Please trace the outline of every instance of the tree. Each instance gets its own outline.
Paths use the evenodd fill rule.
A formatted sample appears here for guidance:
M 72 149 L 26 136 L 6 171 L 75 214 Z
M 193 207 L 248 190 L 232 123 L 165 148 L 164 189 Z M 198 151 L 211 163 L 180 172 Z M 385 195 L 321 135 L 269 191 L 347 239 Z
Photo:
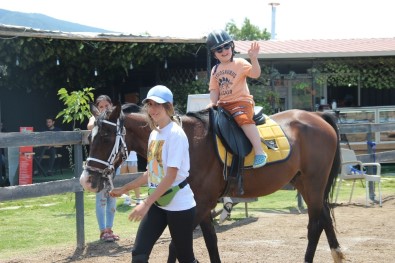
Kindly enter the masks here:
M 59 112 L 56 118 L 63 117 L 63 123 L 73 122 L 73 131 L 75 128 L 76 121 L 80 121 L 81 124 L 85 119 L 85 118 L 89 119 L 91 115 L 90 110 L 90 104 L 94 99 L 94 94 L 91 92 L 95 89 L 91 87 L 87 87 L 77 91 L 73 91 L 69 94 L 67 90 L 64 88 L 59 89 L 58 93 L 59 97 L 59 100 L 63 101 L 66 108 Z
M 226 24 L 225 30 L 232 36 L 234 40 L 269 40 L 271 36 L 269 32 L 268 34 L 266 27 L 263 31 L 260 30 L 258 26 L 252 25 L 249 19 L 245 18 L 244 22 L 240 30 L 232 19 L 231 22 L 230 22 Z

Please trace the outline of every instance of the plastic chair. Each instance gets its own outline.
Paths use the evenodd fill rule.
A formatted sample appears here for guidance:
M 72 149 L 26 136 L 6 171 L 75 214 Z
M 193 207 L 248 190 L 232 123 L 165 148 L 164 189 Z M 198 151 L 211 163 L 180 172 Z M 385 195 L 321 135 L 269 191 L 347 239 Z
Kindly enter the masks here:
M 354 151 L 349 149 L 341 148 L 341 157 L 342 161 L 341 168 L 341 172 L 338 177 L 339 179 L 338 183 L 336 196 L 335 203 L 337 203 L 338 197 L 343 180 L 352 180 L 353 182 L 349 200 L 349 204 L 351 202 L 356 180 L 365 180 L 366 196 L 366 206 L 370 205 L 368 201 L 369 197 L 369 189 L 368 182 L 378 182 L 379 200 L 379 204 L 381 208 L 382 204 L 381 183 L 381 167 L 380 163 L 363 163 L 357 159 Z M 356 170 L 355 166 L 360 167 Z M 370 169 L 375 168 L 377 169 Z

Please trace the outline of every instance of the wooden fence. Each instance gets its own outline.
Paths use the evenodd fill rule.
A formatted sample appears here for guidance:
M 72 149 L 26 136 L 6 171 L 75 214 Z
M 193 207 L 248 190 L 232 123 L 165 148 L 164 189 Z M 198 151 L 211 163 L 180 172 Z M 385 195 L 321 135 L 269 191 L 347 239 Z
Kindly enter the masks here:
M 0 148 L 28 146 L 40 146 L 73 145 L 74 162 L 75 166 L 74 172 L 75 178 L 72 179 L 41 183 L 29 185 L 13 186 L 0 188 L 0 201 L 6 201 L 46 196 L 64 193 L 75 193 L 76 216 L 77 236 L 77 247 L 81 249 L 85 245 L 84 222 L 83 189 L 79 182 L 79 177 L 82 172 L 83 159 L 82 150 L 82 145 L 86 144 L 89 131 L 61 131 L 59 132 L 43 132 L 21 133 L 17 132 L 7 133 L 0 133 Z M 374 132 L 389 131 L 395 131 L 395 124 L 340 124 L 340 133 L 344 134 L 359 133 L 366 133 L 368 138 L 373 138 Z M 386 152 L 376 153 L 376 162 L 395 162 L 395 150 Z M 123 176 L 117 176 L 114 182 L 115 186 L 122 185 L 138 177 L 142 173 L 136 173 Z M 364 155 L 359 155 L 357 158 L 364 162 L 371 162 L 371 154 Z
M 83 160 L 82 149 L 82 145 L 87 143 L 87 136 L 90 131 L 61 131 L 57 132 L 43 132 L 21 133 L 17 132 L 9 133 L 0 133 L 0 148 L 27 146 L 40 146 L 73 145 L 74 163 L 75 166 L 74 171 L 75 178 L 42 183 L 38 183 L 30 185 L 12 186 L 0 188 L 0 201 L 6 201 L 46 196 L 67 193 L 75 193 L 76 218 L 77 236 L 77 247 L 80 248 L 84 247 L 85 243 L 84 220 L 84 212 L 83 189 L 79 182 L 79 178 L 82 171 Z M 136 173 L 123 176 L 117 176 L 114 181 L 114 186 L 120 186 L 139 176 L 142 173 Z
M 367 124 L 339 124 L 340 134 L 346 134 L 363 133 L 367 134 L 367 141 L 371 141 L 374 137 L 375 132 L 395 131 L 395 123 L 386 123 L 384 124 L 371 123 Z M 374 158 L 376 162 L 382 163 L 391 162 L 395 162 L 395 151 L 389 151 L 374 153 L 372 149 L 367 146 L 367 154 L 363 154 L 357 155 L 358 160 L 365 162 L 372 162 Z

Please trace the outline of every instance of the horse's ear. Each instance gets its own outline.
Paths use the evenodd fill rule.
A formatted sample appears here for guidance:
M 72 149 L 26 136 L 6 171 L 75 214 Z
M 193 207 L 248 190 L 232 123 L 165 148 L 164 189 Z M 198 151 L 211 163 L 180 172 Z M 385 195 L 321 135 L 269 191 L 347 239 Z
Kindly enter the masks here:
M 90 106 L 90 110 L 93 116 L 96 118 L 100 113 L 99 109 L 93 104 L 91 102 Z
M 122 112 L 122 108 L 120 103 L 117 103 L 113 108 L 111 113 L 109 117 L 109 120 L 111 120 L 115 122 L 116 122 L 116 121 L 120 116 Z

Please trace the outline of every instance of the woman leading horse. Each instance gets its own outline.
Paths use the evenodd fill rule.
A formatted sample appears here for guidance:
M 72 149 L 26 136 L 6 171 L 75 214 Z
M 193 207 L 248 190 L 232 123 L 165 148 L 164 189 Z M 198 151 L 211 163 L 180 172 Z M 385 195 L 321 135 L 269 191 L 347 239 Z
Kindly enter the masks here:
M 342 262 L 343 256 L 336 235 L 332 220 L 332 214 L 329 197 L 335 184 L 340 165 L 340 149 L 338 129 L 333 115 L 326 113 L 315 113 L 299 110 L 290 110 L 274 114 L 271 118 L 279 124 L 289 140 L 291 151 L 287 160 L 283 162 L 269 163 L 265 166 L 257 169 L 245 169 L 243 173 L 243 195 L 239 195 L 236 191 L 233 196 L 248 198 L 264 196 L 281 189 L 286 184 L 290 183 L 301 193 L 308 207 L 308 243 L 303 262 L 313 262 L 314 255 L 322 232 L 325 231 L 334 262 Z M 224 191 L 227 183 L 223 176 L 223 164 L 216 154 L 213 130 L 210 123 L 208 110 L 190 113 L 181 117 L 182 126 L 189 140 L 191 165 L 188 181 L 195 195 L 197 205 L 196 209 L 195 226 L 200 225 L 208 251 L 211 262 L 221 262 L 217 244 L 217 237 L 212 222 L 211 211 L 217 204 L 218 199 Z M 139 113 L 123 114 L 121 105 L 117 105 L 115 108 L 97 116 L 95 128 L 92 133 L 89 157 L 80 180 L 85 189 L 91 191 L 99 191 L 104 187 L 112 184 L 112 179 L 109 172 L 120 164 L 123 150 L 126 146 L 128 151 L 132 150 L 146 157 L 148 137 L 151 131 L 143 115 Z M 168 262 L 175 262 L 176 258 L 171 243 Z M 112 157 L 114 153 L 118 154 L 116 158 Z

